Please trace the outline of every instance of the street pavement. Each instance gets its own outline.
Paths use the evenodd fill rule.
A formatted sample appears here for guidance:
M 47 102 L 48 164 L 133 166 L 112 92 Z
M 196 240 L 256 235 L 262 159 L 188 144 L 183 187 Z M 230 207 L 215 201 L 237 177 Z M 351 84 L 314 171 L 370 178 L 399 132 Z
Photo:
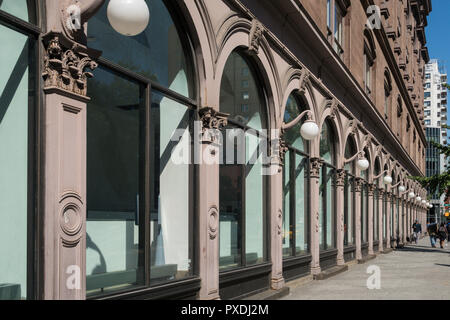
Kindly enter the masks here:
M 322 281 L 309 281 L 299 284 L 294 281 L 288 284 L 291 293 L 282 300 L 450 300 L 450 244 L 443 249 L 438 248 L 432 248 L 428 236 L 420 241 L 418 245 L 411 244 L 402 249 L 396 250 L 388 254 L 380 254 L 374 259 L 360 265 L 356 264 L 350 265 L 348 271 Z M 373 280 L 375 275 L 366 271 L 371 266 L 378 266 L 380 271 L 380 289 L 368 289 L 367 282 L 369 276 Z M 370 281 L 371 286 L 377 285 L 375 281 Z

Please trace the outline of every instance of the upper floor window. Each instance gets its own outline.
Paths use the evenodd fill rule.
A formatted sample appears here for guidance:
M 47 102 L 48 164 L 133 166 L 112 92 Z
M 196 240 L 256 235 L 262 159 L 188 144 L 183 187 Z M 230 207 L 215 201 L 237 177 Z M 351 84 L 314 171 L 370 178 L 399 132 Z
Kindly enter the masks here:
M 336 53 L 341 57 L 344 52 L 343 48 L 344 40 L 344 34 L 343 30 L 344 22 L 344 18 L 346 13 L 346 9 L 348 6 L 341 4 L 341 1 L 337 0 L 327 0 L 327 29 L 328 39 L 332 45 Z
M 430 73 L 426 73 L 425 75 L 425 79 L 431 79 L 431 74 Z
M 364 90 L 368 95 L 372 95 L 372 71 L 375 61 L 376 56 L 375 51 L 375 46 L 373 38 L 370 30 L 366 29 L 364 32 L 364 76 L 363 81 L 364 79 Z
M 431 97 L 431 93 L 429 92 L 425 92 L 424 94 L 424 98 L 430 98 Z
M 390 74 L 388 70 L 386 68 L 385 72 L 384 89 L 385 94 L 384 97 L 384 111 L 385 117 L 387 120 L 389 113 L 390 105 L 390 101 L 392 88 L 392 84 Z

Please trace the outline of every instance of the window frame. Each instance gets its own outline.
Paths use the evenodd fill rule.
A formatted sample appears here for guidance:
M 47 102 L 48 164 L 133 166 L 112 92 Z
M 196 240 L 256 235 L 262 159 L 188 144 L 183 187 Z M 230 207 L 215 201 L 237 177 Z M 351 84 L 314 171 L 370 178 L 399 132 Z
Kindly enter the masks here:
M 43 214 L 40 203 L 43 201 L 43 194 L 41 184 L 43 177 L 43 173 L 41 170 L 41 159 L 40 155 L 43 145 L 40 138 L 41 134 L 41 120 L 43 116 L 43 81 L 41 76 L 41 62 L 43 57 L 40 47 L 39 40 L 44 31 L 42 27 L 45 23 L 43 16 L 44 8 L 42 2 L 38 1 L 31 9 L 35 19 L 34 23 L 25 21 L 7 12 L 0 9 L 0 25 L 22 34 L 33 40 L 32 48 L 33 52 L 30 56 L 32 67 L 28 73 L 34 72 L 33 76 L 29 75 L 29 83 L 34 87 L 34 95 L 33 99 L 29 99 L 28 110 L 28 131 L 27 138 L 28 142 L 27 155 L 27 239 L 27 254 L 26 279 L 27 287 L 26 294 L 27 300 L 34 300 L 42 298 L 41 288 L 43 279 L 43 259 L 44 251 L 42 247 L 43 240 L 40 228 L 43 222 Z M 28 10 L 29 6 L 34 2 L 27 2 Z
M 145 128 L 145 177 L 143 178 L 145 186 L 145 199 L 140 199 L 146 208 L 142 211 L 147 213 L 144 218 L 144 253 L 144 285 L 137 285 L 120 290 L 86 296 L 87 301 L 102 298 L 124 298 L 130 295 L 134 296 L 137 294 L 150 295 L 161 288 L 177 291 L 175 287 L 184 286 L 191 286 L 193 281 L 199 280 L 199 266 L 198 253 L 199 239 L 195 235 L 198 231 L 198 194 L 197 187 L 199 183 L 198 171 L 200 166 L 194 163 L 195 149 L 192 142 L 190 146 L 191 156 L 191 162 L 189 166 L 189 207 L 188 211 L 189 219 L 189 235 L 190 239 L 189 254 L 192 266 L 192 275 L 179 279 L 153 283 L 150 278 L 151 258 L 150 242 L 152 235 L 150 228 L 150 211 L 151 207 L 150 200 L 151 196 L 150 181 L 153 177 L 150 167 L 151 157 L 150 159 L 151 150 L 150 137 L 153 120 L 151 115 L 152 93 L 156 92 L 184 106 L 194 114 L 189 124 L 190 137 L 193 138 L 193 122 L 199 120 L 198 112 L 201 108 L 198 84 L 198 64 L 195 58 L 192 40 L 187 28 L 182 28 L 186 23 L 180 16 L 176 7 L 167 1 L 162 0 L 177 30 L 189 70 L 192 75 L 192 90 L 194 97 L 187 97 L 166 87 L 150 78 L 137 73 L 103 57 L 99 57 L 97 61 L 99 66 L 113 73 L 137 83 L 144 88 Z
M 262 176 L 263 200 L 263 210 L 262 214 L 263 218 L 263 262 L 255 264 L 248 265 L 246 259 L 247 252 L 246 251 L 246 187 L 245 178 L 246 164 L 239 164 L 241 168 L 241 176 L 244 177 L 242 182 L 241 209 L 239 241 L 241 246 L 240 251 L 240 265 L 223 268 L 219 265 L 219 275 L 234 271 L 251 267 L 260 266 L 268 263 L 271 259 L 269 244 L 270 244 L 269 235 L 270 231 L 267 226 L 269 219 L 269 193 L 270 184 L 268 176 Z M 244 76 L 242 71 L 246 69 L 245 77 L 254 77 L 256 84 L 256 89 L 258 92 L 260 100 L 264 105 L 260 110 L 263 129 L 269 129 L 269 121 L 267 108 L 269 104 L 268 96 L 265 88 L 264 81 L 256 65 L 256 61 L 245 52 L 243 48 L 238 47 L 230 53 L 227 60 L 230 58 L 232 53 L 237 53 L 246 63 L 249 68 L 242 68 L 240 73 Z M 257 133 L 257 137 L 267 139 L 267 147 L 269 147 L 270 138 L 258 129 L 253 128 L 229 117 L 227 128 L 232 127 L 244 130 L 245 136 L 249 133 L 246 132 L 249 130 Z M 219 173 L 218 177 L 220 185 L 220 167 L 226 163 L 219 165 Z M 220 245 L 219 247 L 219 260 L 220 258 Z M 220 195 L 219 197 L 219 209 L 220 207 Z

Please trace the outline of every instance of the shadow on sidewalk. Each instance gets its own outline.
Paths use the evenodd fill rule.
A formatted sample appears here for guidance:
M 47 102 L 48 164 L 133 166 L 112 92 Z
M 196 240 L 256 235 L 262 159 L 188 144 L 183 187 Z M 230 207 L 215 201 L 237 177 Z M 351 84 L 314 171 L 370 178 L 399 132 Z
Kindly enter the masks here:
M 450 267 L 450 265 L 444 264 L 435 263 L 435 265 L 440 266 L 446 267 Z
M 407 246 L 400 249 L 396 249 L 399 251 L 418 252 L 434 252 L 439 253 L 450 254 L 450 252 L 445 250 L 446 249 L 431 248 L 433 247 L 418 246 L 410 247 L 412 246 Z

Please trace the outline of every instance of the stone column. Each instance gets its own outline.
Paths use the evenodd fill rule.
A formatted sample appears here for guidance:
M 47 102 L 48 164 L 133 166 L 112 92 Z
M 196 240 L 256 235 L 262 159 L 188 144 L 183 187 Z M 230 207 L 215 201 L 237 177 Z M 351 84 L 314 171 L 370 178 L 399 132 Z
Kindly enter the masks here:
M 337 194 L 336 197 L 337 219 L 337 251 L 338 249 L 337 258 L 337 265 L 345 265 L 344 254 L 344 190 L 345 176 L 346 174 L 344 169 L 338 169 L 336 177 L 336 189 Z
M 391 240 L 394 240 L 393 247 L 394 248 L 396 248 L 396 240 L 398 235 L 397 234 L 397 222 L 398 224 L 397 217 L 397 210 L 398 212 L 397 203 L 397 198 L 394 194 L 392 197 L 392 201 L 391 205 L 393 209 L 393 213 L 392 217 L 393 221 L 391 222 L 393 227 L 393 239 Z
M 375 185 L 371 184 L 369 184 L 368 189 L 368 239 L 369 245 L 368 252 L 369 256 L 374 254 L 373 246 L 374 240 L 374 198 Z
M 279 137 L 279 149 L 277 154 L 273 154 L 268 168 L 266 173 L 270 175 L 270 184 L 271 188 L 270 193 L 271 204 L 270 211 L 270 239 L 272 267 L 271 280 L 271 288 L 275 290 L 279 290 L 286 284 L 283 275 L 283 269 L 282 232 L 283 214 L 289 214 L 288 212 L 284 213 L 283 210 L 283 172 L 282 167 L 284 162 L 284 158 L 287 148 L 283 139 Z
M 403 198 L 402 201 L 402 209 L 403 207 L 402 214 L 402 243 L 405 244 L 407 243 L 406 236 L 407 238 L 406 218 L 407 208 L 407 203 Z
M 201 125 L 200 129 L 196 123 L 195 133 L 196 137 L 195 141 L 199 141 L 195 146 L 196 162 L 198 163 L 199 181 L 199 218 L 198 222 L 199 230 L 199 273 L 201 280 L 201 286 L 199 294 L 199 299 L 204 300 L 210 300 L 219 299 L 219 188 L 219 163 L 220 149 L 222 141 L 219 135 L 219 130 L 227 124 L 227 115 L 219 112 L 210 107 L 206 107 L 199 110 Z
M 362 240 L 361 217 L 361 193 L 363 184 L 363 180 L 360 178 L 356 178 L 355 181 L 355 233 L 356 237 L 355 241 L 356 249 L 356 259 L 358 260 L 362 259 L 362 254 L 361 250 Z
M 387 194 L 386 201 L 386 244 L 386 248 L 391 248 L 390 241 L 390 226 L 391 220 L 390 222 L 391 211 L 392 199 L 392 195 L 389 191 Z
M 67 38 L 62 33 L 50 32 L 42 37 L 45 50 L 43 65 L 43 73 L 45 98 L 44 109 L 45 124 L 43 132 L 43 138 L 45 142 L 44 171 L 44 215 L 43 232 L 44 236 L 43 299 L 56 299 L 79 300 L 86 298 L 86 272 L 85 268 L 86 254 L 86 125 L 87 102 L 91 99 L 87 98 L 87 78 L 94 76 L 85 69 L 94 69 L 98 66 L 93 60 L 99 57 L 100 52 L 91 50 Z
M 384 249 L 383 244 L 383 217 L 384 195 L 385 191 L 383 189 L 379 189 L 378 196 L 379 206 L 378 204 L 379 209 L 378 218 L 378 222 L 379 226 L 378 230 L 379 236 L 379 252 L 383 252 Z
M 320 158 L 310 158 L 310 198 L 311 210 L 310 215 L 311 249 L 312 260 L 311 263 L 311 274 L 316 275 L 321 272 L 320 261 L 319 228 L 319 215 L 321 214 L 319 211 L 320 191 L 320 172 L 322 165 Z

